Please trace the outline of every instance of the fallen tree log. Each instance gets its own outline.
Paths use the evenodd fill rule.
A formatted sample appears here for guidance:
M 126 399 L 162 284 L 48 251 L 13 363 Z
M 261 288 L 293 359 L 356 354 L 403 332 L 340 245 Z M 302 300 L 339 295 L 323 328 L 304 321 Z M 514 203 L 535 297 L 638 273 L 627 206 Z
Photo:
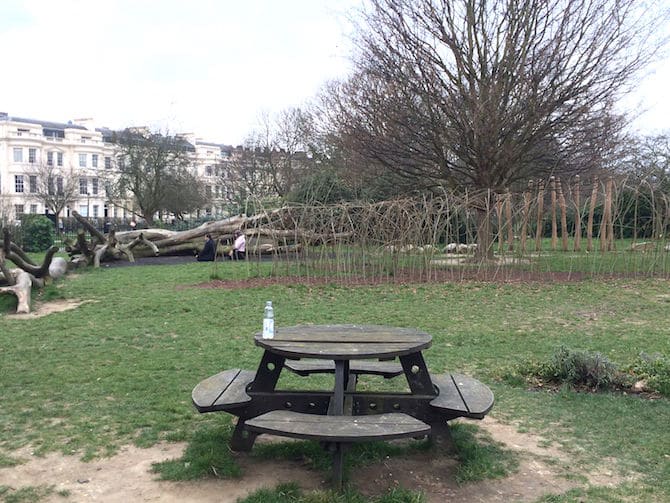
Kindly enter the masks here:
M 98 268 L 103 261 L 125 259 L 132 262 L 141 257 L 198 254 L 204 245 L 204 238 L 208 233 L 217 243 L 217 254 L 223 256 L 231 249 L 235 231 L 241 228 L 247 237 L 247 255 L 276 254 L 294 252 L 307 246 L 339 241 L 351 237 L 351 233 L 321 233 L 296 227 L 297 208 L 280 208 L 249 217 L 241 216 L 233 216 L 219 220 L 206 222 L 195 228 L 183 231 L 173 231 L 157 228 L 117 232 L 113 230 L 106 234 L 101 233 L 85 218 L 76 212 L 72 213 L 76 220 L 81 223 L 83 230 L 78 235 L 76 244 L 68 244 L 66 249 L 73 262 L 84 263 Z M 90 236 L 90 243 L 81 237 L 85 230 Z
M 11 235 L 8 229 L 3 229 L 3 238 L 0 247 L 0 286 L 0 293 L 12 294 L 17 297 L 17 314 L 26 314 L 30 312 L 31 292 L 33 287 L 42 287 L 44 283 L 44 278 L 49 277 L 51 264 L 59 247 L 53 246 L 47 250 L 42 265 L 35 264 L 20 247 L 11 241 Z M 61 274 L 63 266 L 60 262 L 53 268 L 54 274 Z M 18 267 L 10 269 L 6 264 L 6 259 L 11 261 Z
M 19 314 L 26 314 L 30 313 L 31 290 L 32 291 L 34 277 L 27 272 L 20 269 L 10 269 L 7 273 L 3 273 L 6 279 L 12 283 L 12 286 L 0 287 L 0 293 L 9 293 L 15 295 L 18 301 L 16 313 Z M 12 278 L 10 281 L 7 274 Z

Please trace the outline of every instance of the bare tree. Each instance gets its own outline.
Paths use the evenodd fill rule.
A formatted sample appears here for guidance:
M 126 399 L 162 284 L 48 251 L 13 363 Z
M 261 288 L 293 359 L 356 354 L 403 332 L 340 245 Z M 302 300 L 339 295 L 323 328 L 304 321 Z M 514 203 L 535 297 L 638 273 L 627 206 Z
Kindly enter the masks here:
M 170 195 L 181 189 L 188 190 L 190 184 L 198 183 L 197 178 L 185 176 L 192 162 L 193 146 L 181 137 L 160 134 L 143 129 L 128 129 L 116 134 L 113 140 L 118 146 L 116 179 L 110 185 L 110 193 L 118 204 L 124 204 L 128 194 L 132 196 L 141 216 L 151 224 L 156 214 L 163 210 L 168 211 Z
M 273 188 L 271 177 L 268 173 L 268 168 L 265 155 L 253 137 L 248 137 L 243 146 L 234 149 L 229 160 L 219 166 L 220 182 L 224 190 L 223 197 L 230 206 L 234 207 L 236 213 L 246 213 L 245 209 L 250 199 L 262 200 L 277 195 Z
M 335 85 L 327 95 L 328 106 L 339 132 L 351 148 L 410 180 L 415 188 L 441 186 L 469 188 L 483 193 L 511 188 L 531 177 L 559 174 L 563 177 L 599 166 L 624 123 L 614 112 L 614 106 L 663 43 L 656 28 L 669 17 L 662 1 L 610 0 L 369 0 L 359 29 L 357 71 L 348 81 Z M 479 253 L 491 253 L 486 200 L 482 197 L 479 204 Z
M 307 135 L 308 115 L 300 108 L 287 108 L 273 117 L 267 111 L 260 115 L 258 127 L 245 139 L 244 148 L 235 150 L 233 160 L 227 164 L 232 181 L 237 193 L 236 198 L 242 193 L 259 198 L 274 196 L 282 198 L 296 187 L 297 183 L 313 163 L 312 159 L 308 154 L 307 148 L 308 142 Z M 224 180 L 230 185 L 231 180 Z
M 77 174 L 72 171 L 46 163 L 34 165 L 33 172 L 36 177 L 36 192 L 32 195 L 42 202 L 47 210 L 54 214 L 57 223 L 59 217 L 65 208 L 73 204 L 77 199 L 79 192 L 79 178 Z

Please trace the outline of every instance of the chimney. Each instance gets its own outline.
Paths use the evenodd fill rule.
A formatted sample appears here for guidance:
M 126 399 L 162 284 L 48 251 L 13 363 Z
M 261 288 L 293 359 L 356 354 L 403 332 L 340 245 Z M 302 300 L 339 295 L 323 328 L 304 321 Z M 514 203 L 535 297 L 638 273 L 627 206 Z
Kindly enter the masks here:
M 94 119 L 92 118 L 79 118 L 72 120 L 75 125 L 84 127 L 90 130 L 94 130 Z

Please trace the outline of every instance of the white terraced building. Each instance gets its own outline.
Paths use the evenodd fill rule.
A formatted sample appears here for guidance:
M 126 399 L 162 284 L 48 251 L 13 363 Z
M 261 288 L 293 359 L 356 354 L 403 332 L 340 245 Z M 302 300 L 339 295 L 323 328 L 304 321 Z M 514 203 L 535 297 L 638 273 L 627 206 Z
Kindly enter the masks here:
M 45 173 L 44 166 L 57 178 L 59 171 L 65 175 L 77 177 L 79 185 L 75 200 L 60 215 L 67 218 L 73 209 L 83 216 L 95 218 L 133 218 L 132 212 L 107 201 L 103 182 L 114 175 L 115 146 L 111 141 L 113 131 L 106 128 L 94 128 L 90 119 L 72 121 L 64 123 L 14 117 L 0 111 L 0 221 L 17 221 L 23 213 L 47 213 L 43 200 L 39 195 L 39 173 Z M 221 197 L 223 193 L 219 171 L 222 165 L 230 158 L 232 150 L 230 146 L 201 141 L 190 135 L 181 135 L 194 146 L 193 168 L 203 180 L 206 190 L 213 196 L 210 207 L 201 209 L 203 214 L 220 215 L 223 211 Z

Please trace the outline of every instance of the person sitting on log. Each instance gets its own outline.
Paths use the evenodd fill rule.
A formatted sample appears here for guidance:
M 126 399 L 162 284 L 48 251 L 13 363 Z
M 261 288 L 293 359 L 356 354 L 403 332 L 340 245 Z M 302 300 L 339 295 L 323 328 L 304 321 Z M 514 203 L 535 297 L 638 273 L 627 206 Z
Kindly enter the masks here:
M 216 252 L 216 245 L 210 234 L 206 234 L 206 240 L 203 248 L 201 252 L 197 256 L 197 261 L 214 261 Z
M 229 258 L 233 260 L 244 260 L 246 255 L 246 240 L 245 235 L 239 229 L 234 232 L 235 240 L 232 248 L 229 253 Z

